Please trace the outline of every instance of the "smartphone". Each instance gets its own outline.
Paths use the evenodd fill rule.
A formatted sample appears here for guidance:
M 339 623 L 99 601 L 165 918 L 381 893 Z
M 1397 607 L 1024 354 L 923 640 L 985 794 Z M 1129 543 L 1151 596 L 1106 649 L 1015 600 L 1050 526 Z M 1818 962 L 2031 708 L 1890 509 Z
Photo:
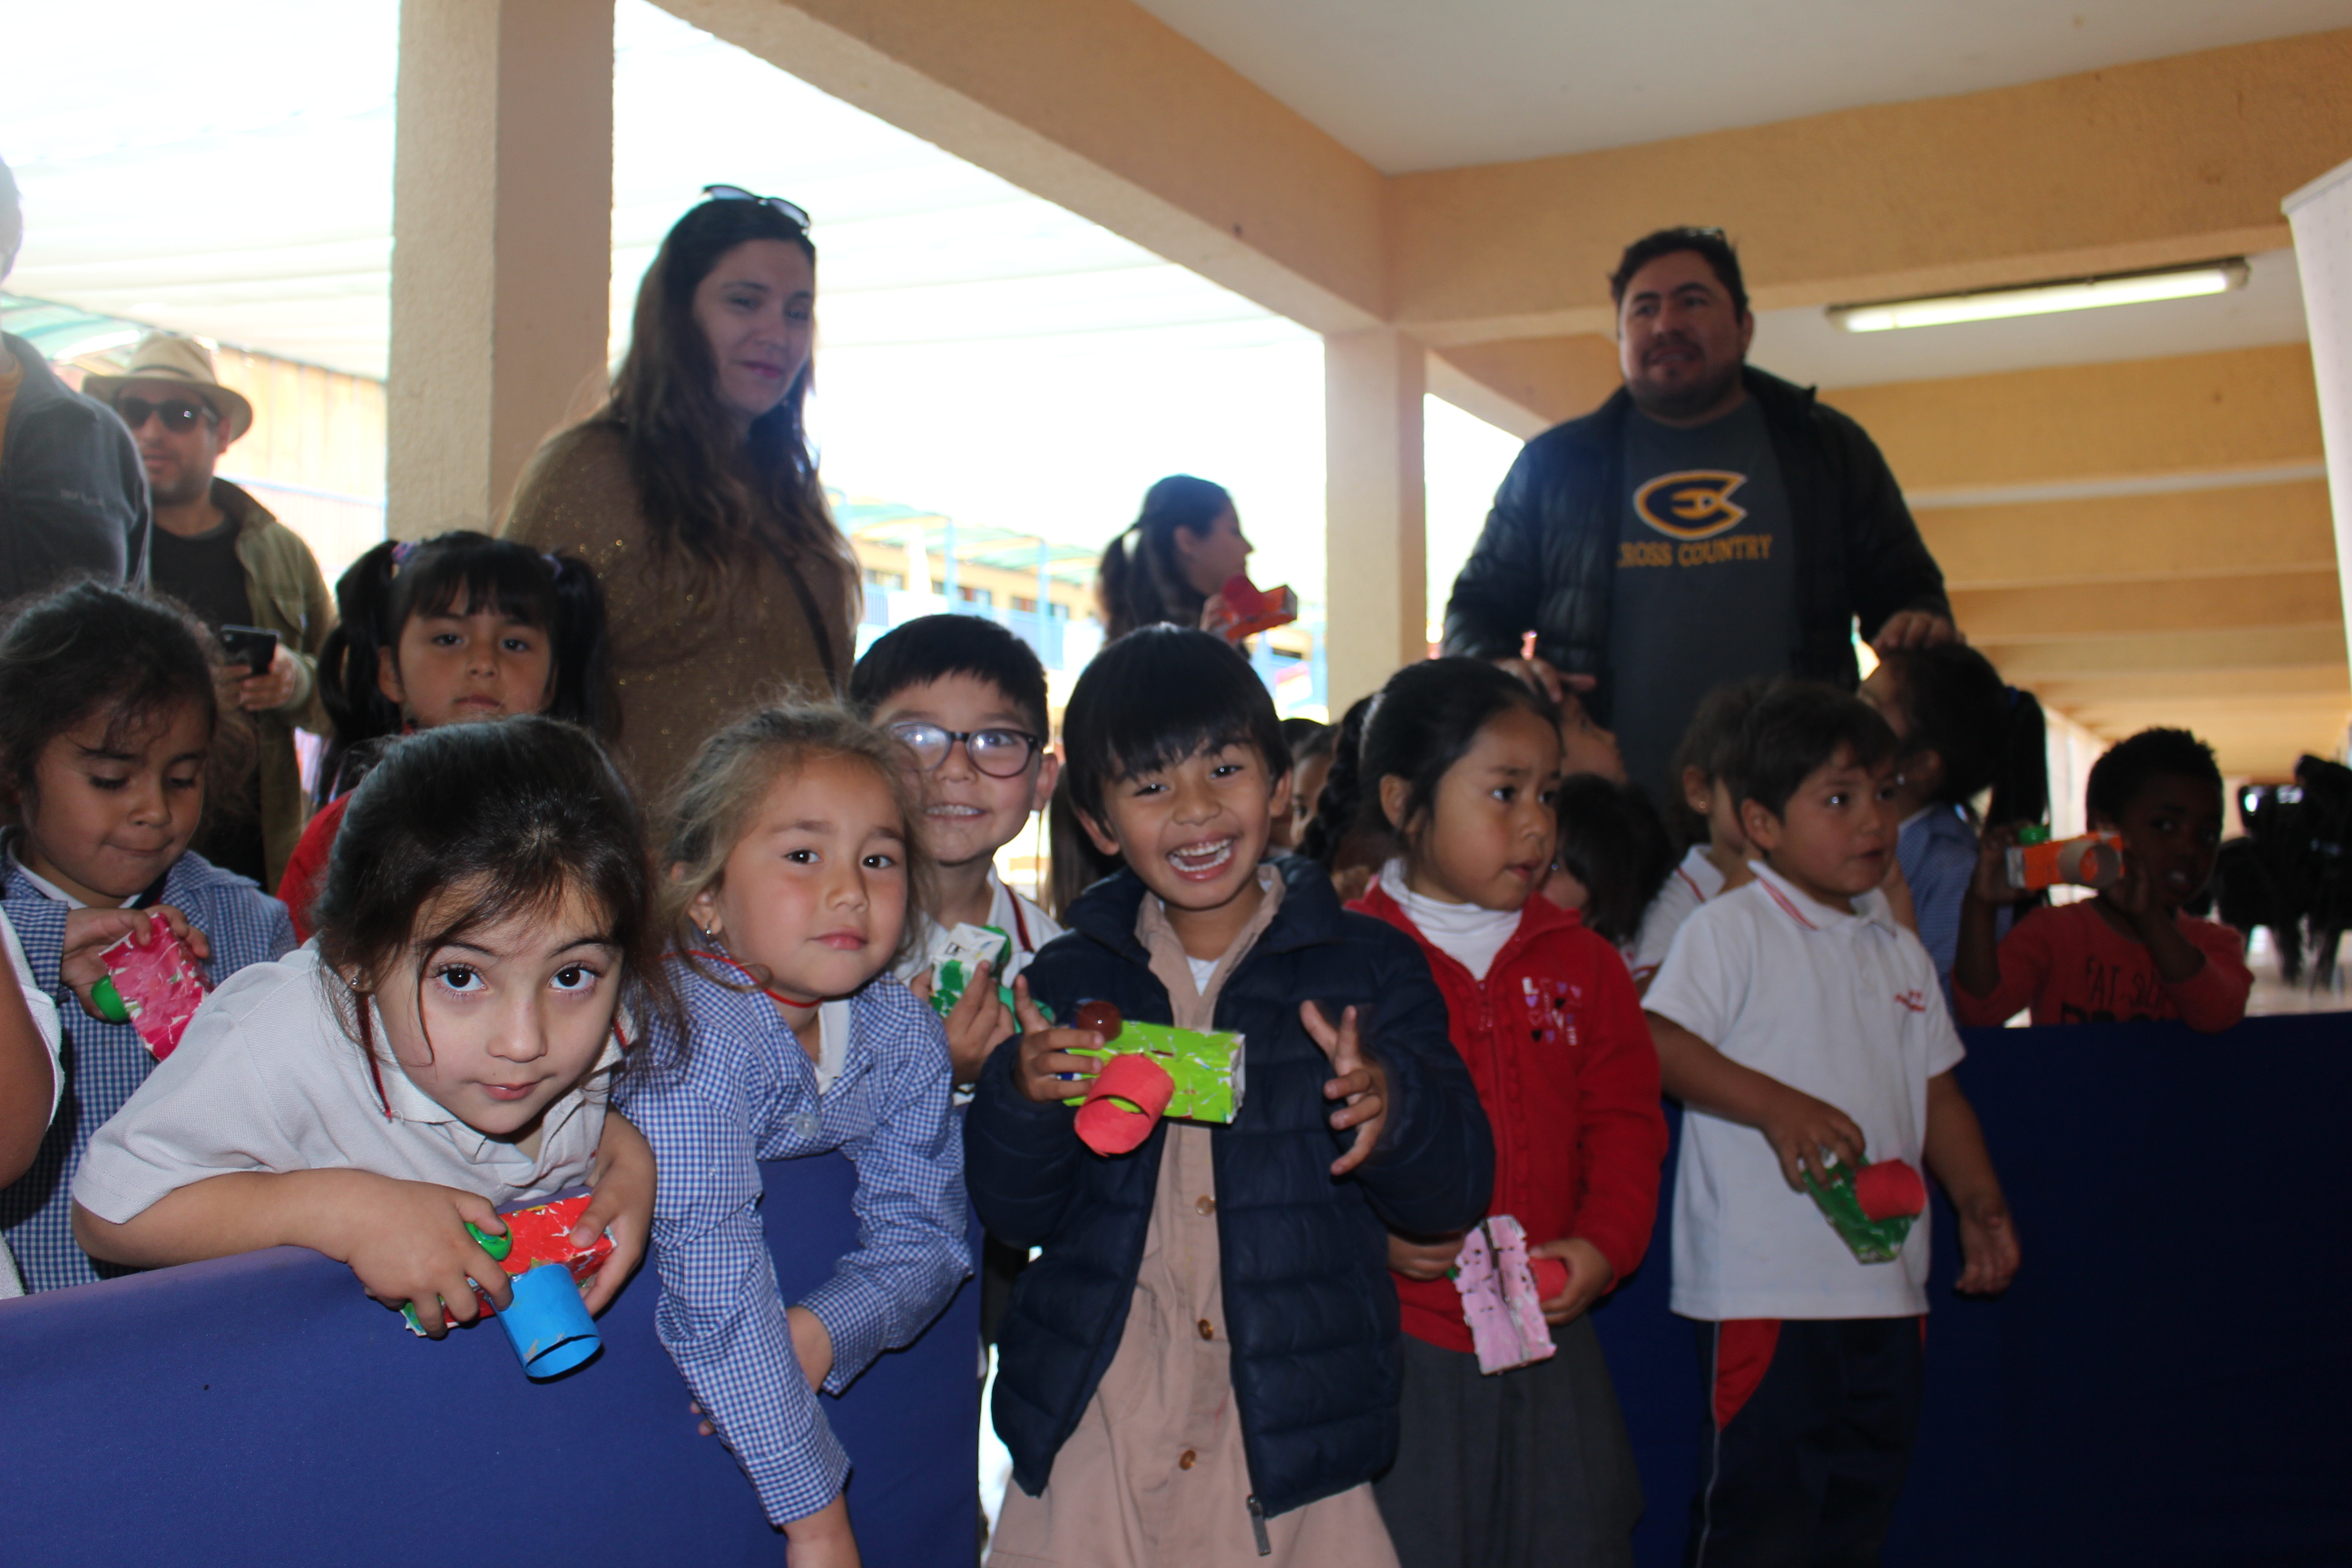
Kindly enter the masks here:
M 273 630 L 226 623 L 218 628 L 218 639 L 224 650 L 226 664 L 231 667 L 244 666 L 250 676 L 267 672 L 272 663 L 278 640 L 278 635 Z

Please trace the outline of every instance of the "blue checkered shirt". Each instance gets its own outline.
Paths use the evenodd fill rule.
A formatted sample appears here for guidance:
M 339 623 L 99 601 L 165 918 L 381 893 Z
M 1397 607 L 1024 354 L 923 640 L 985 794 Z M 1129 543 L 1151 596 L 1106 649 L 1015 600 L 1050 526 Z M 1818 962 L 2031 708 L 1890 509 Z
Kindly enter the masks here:
M 94 1020 L 61 983 L 59 973 L 68 906 L 53 899 L 29 879 L 11 851 L 1 847 L 5 913 L 20 936 L 38 985 L 57 1002 L 63 1028 L 62 1056 L 67 1081 L 58 1112 L 29 1170 L 0 1194 L 0 1221 L 28 1293 L 89 1283 L 131 1270 L 95 1264 L 76 1244 L 71 1232 L 71 1183 L 91 1134 L 120 1110 L 156 1065 L 133 1027 Z M 213 954 L 207 971 L 215 985 L 247 965 L 274 961 L 297 946 L 286 908 L 250 881 L 188 852 L 166 874 L 158 902 L 174 906 L 208 938 Z
M 830 1279 L 800 1300 L 829 1331 L 835 1359 L 824 1390 L 838 1395 L 882 1351 L 911 1343 L 969 1273 L 961 1139 L 950 1110 L 950 1071 L 940 1018 L 887 973 L 854 996 L 851 1037 L 839 1075 L 821 1096 L 809 1056 L 763 994 L 734 991 L 674 962 L 692 1034 L 683 1056 L 674 1026 L 649 1019 L 646 1055 L 622 1077 L 617 1105 L 651 1142 L 660 1174 L 651 1240 L 661 1288 L 656 1331 L 702 1408 L 747 1472 L 771 1521 L 780 1524 L 818 1512 L 840 1492 L 850 1465 L 799 1368 L 759 1210 L 763 1187 L 758 1162 L 840 1151 L 856 1164 L 858 1247 L 839 1260 Z
M 1978 864 L 1979 837 L 1958 807 L 1936 804 L 1900 828 L 1896 858 L 1914 898 L 1918 938 L 1934 961 L 1948 1006 L 1960 921 L 1960 906 Z M 1996 935 L 2005 935 L 2015 912 L 2006 908 L 1997 910 Z

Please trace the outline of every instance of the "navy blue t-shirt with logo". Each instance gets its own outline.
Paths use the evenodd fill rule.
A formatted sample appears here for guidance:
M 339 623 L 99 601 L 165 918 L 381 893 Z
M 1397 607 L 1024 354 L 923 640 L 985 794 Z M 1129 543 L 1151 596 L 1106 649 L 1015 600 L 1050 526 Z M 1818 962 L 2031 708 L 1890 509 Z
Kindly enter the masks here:
M 1701 699 L 1719 683 L 1756 675 L 1782 673 L 1789 669 L 1797 635 L 1797 585 L 1786 496 L 1761 409 L 1749 398 L 1728 415 L 1690 430 L 1669 427 L 1633 411 L 1625 434 L 1625 494 L 1613 582 L 1609 653 L 1613 689 L 1612 719 L 1630 775 L 1664 804 L 1679 790 L 1667 777 L 1672 757 Z

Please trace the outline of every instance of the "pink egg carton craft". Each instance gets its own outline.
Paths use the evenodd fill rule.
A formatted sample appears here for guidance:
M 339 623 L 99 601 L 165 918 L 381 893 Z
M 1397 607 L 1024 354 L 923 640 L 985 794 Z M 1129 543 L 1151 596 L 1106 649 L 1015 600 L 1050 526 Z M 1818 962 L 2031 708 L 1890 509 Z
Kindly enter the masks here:
M 169 1057 L 178 1045 L 187 1025 L 211 988 L 197 961 L 160 914 L 150 913 L 150 932 L 145 945 L 126 935 L 98 954 L 109 973 L 93 988 L 92 997 L 101 1014 L 114 1023 L 131 1025 L 158 1062 Z
M 1482 1373 L 1490 1375 L 1552 1357 L 1556 1351 L 1539 1306 L 1546 1291 L 1539 1272 L 1554 1296 L 1566 1288 L 1566 1268 L 1554 1258 L 1529 1260 L 1523 1228 L 1511 1215 L 1495 1215 L 1467 1234 L 1450 1275 L 1461 1297 Z

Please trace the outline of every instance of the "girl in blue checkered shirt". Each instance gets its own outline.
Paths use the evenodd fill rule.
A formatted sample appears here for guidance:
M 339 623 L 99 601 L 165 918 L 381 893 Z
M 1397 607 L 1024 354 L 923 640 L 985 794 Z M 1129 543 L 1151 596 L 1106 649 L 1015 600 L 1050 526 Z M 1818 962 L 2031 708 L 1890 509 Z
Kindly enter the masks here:
M 187 848 L 205 816 L 209 780 L 237 777 L 252 742 L 236 718 L 224 722 L 215 694 L 221 655 L 208 632 L 175 603 L 86 582 L 21 607 L 0 633 L 0 787 L 13 798 L 18 826 L 7 830 L 0 865 L 6 916 L 21 937 L 37 984 L 58 1005 L 65 1027 L 65 1111 L 53 1122 L 29 1170 L 0 1194 L 0 1223 L 29 1292 L 89 1283 L 101 1274 L 72 1237 L 69 1187 L 91 1134 L 128 1100 L 156 1064 L 132 1026 L 109 1023 L 75 1000 L 102 973 L 95 954 L 137 924 L 123 910 L 160 909 L 218 983 L 248 965 L 274 960 L 295 945 L 285 909 L 245 878 L 217 868 Z
M 950 1069 L 940 1018 L 891 974 L 929 870 L 912 827 L 915 801 L 894 742 L 837 707 L 771 709 L 712 735 L 681 784 L 669 817 L 667 906 L 677 941 L 672 970 L 689 1024 L 684 1034 L 653 1022 L 647 1061 L 621 1086 L 622 1106 L 652 1143 L 660 1173 L 652 1235 L 662 1291 L 656 1326 L 708 1421 L 745 1468 L 771 1521 L 787 1533 L 793 1568 L 856 1562 L 843 1486 L 849 1461 L 815 1402 L 818 1389 L 839 1394 L 883 1351 L 908 1344 L 936 1317 L 969 1271 L 961 1133 L 950 1111 Z M 859 1243 L 823 1285 L 790 1305 L 782 1297 L 762 1229 L 759 1162 L 838 1150 L 856 1164 Z

